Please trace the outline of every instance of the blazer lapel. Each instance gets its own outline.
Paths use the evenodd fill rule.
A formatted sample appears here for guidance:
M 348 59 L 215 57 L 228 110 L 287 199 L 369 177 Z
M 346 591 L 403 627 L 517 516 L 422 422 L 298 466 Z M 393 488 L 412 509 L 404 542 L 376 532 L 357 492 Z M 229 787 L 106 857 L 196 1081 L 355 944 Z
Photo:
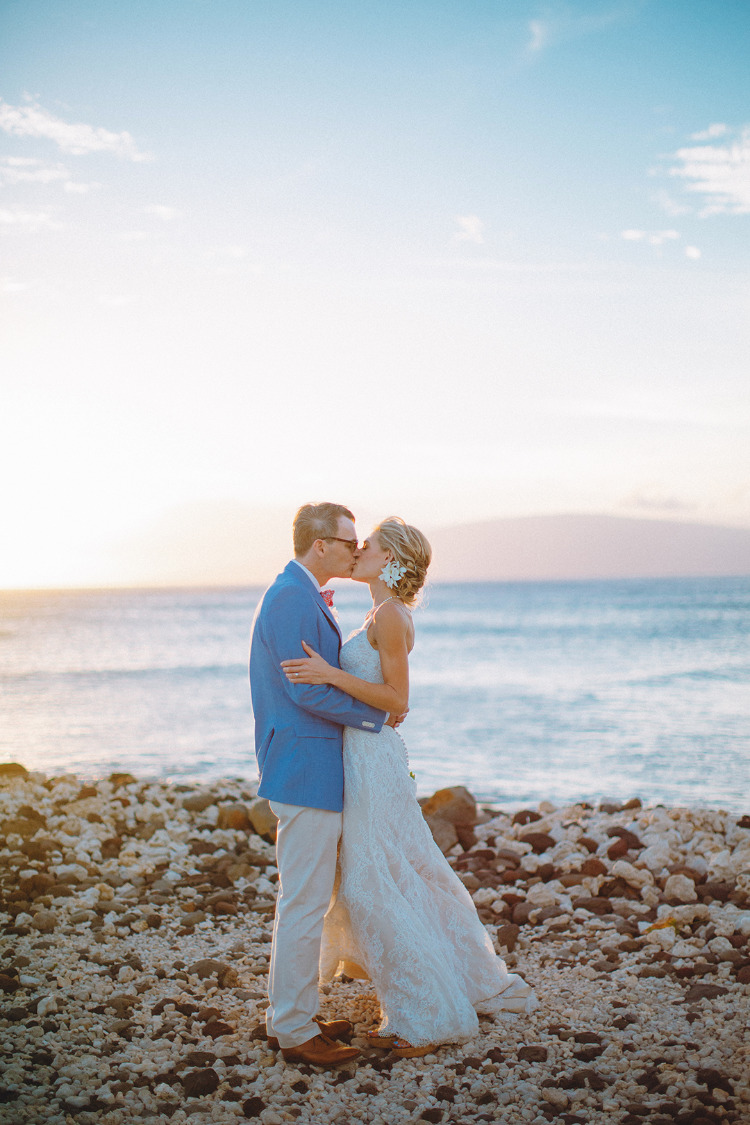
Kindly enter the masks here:
M 305 574 L 300 568 L 298 564 L 292 560 L 288 563 L 284 573 L 302 586 L 302 588 L 308 590 L 315 603 L 324 614 L 333 628 L 334 628 L 338 636 L 340 645 L 342 639 L 341 630 L 331 609 L 326 603 L 318 590 L 317 594 L 312 584 Z

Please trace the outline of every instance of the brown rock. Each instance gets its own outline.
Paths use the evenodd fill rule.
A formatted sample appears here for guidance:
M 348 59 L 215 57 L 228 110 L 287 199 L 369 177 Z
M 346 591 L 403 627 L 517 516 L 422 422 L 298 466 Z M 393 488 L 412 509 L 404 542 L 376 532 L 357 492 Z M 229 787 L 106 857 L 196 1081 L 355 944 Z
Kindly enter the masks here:
M 477 843 L 477 838 L 476 833 L 473 827 L 468 825 L 457 824 L 455 828 L 459 842 L 466 852 Z
M 640 850 L 645 847 L 638 836 L 629 830 L 619 826 L 615 826 L 608 829 L 607 834 L 610 837 L 618 837 L 626 842 L 629 850 Z
M 555 846 L 556 842 L 552 837 L 545 833 L 533 832 L 525 834 L 520 838 L 522 842 L 530 845 L 535 854 L 541 854 Z
M 109 781 L 115 790 L 127 785 L 134 784 L 137 780 L 132 774 L 123 772 L 117 772 L 110 774 Z
M 548 1049 L 540 1045 L 527 1045 L 520 1048 L 518 1052 L 518 1056 L 519 1060 L 533 1062 L 541 1062 L 546 1060 L 548 1056 Z
M 612 912 L 612 905 L 610 900 L 606 898 L 598 896 L 574 899 L 573 904 L 574 908 L 580 908 L 585 909 L 592 913 L 600 916 Z
M 717 985 L 699 983 L 694 985 L 689 988 L 684 998 L 685 1003 L 694 1003 L 704 999 L 713 999 L 717 997 L 728 993 L 729 990 L 725 987 Z
M 216 803 L 216 797 L 209 793 L 204 792 L 191 795 L 183 799 L 182 804 L 183 809 L 190 812 L 202 812 L 209 807 Z
M 105 1007 L 113 1009 L 118 1016 L 126 1016 L 138 1002 L 138 997 L 133 994 L 117 994 L 108 998 L 105 1003 Z
M 559 881 L 564 887 L 568 888 L 582 883 L 584 876 L 583 871 L 576 872 L 564 873 L 559 876 Z
M 218 811 L 217 827 L 220 829 L 241 830 L 247 830 L 252 827 L 247 808 L 241 804 L 234 804 L 236 805 L 221 806 Z
M 26 779 L 29 777 L 29 773 L 21 764 L 12 762 L 0 763 L 0 780 L 17 778 Z
M 497 929 L 497 943 L 501 948 L 505 948 L 509 953 L 514 952 L 520 931 L 520 925 L 513 923 L 507 923 Z
M 50 933 L 55 930 L 57 923 L 57 916 L 54 912 L 47 910 L 40 910 L 34 916 L 31 925 L 41 933 Z
M 10 976 L 5 973 L 0 973 L 0 991 L 11 995 L 21 987 L 20 982 L 17 978 Z
M 244 1115 L 246 1119 L 254 1119 L 259 1117 L 261 1113 L 266 1107 L 266 1104 L 261 1097 L 254 1096 L 245 1100 L 242 1107 Z
M 238 906 L 236 903 L 227 901 L 219 901 L 213 908 L 215 916 L 234 916 L 238 914 Z
M 514 924 L 520 926 L 528 923 L 530 915 L 534 909 L 533 905 L 523 901 L 518 903 L 513 907 L 511 916 Z
M 455 1099 L 457 1091 L 454 1087 L 446 1085 L 440 1085 L 435 1090 L 434 1095 L 438 1100 L 453 1103 Z
M 206 979 L 213 975 L 217 975 L 221 972 L 225 972 L 229 970 L 229 966 L 217 960 L 211 959 L 204 959 L 195 963 L 187 969 L 188 973 L 199 977 L 199 979 Z
M 206 1068 L 216 1061 L 217 1055 L 213 1052 L 195 1050 L 197 1051 L 190 1051 L 187 1056 L 187 1061 L 190 1066 L 198 1068 Z
M 601 859 L 595 856 L 592 856 L 584 861 L 580 869 L 582 876 L 594 876 L 605 875 L 608 873 L 608 869 Z
M 599 846 L 597 841 L 589 837 L 584 836 L 579 838 L 577 844 L 586 849 L 590 853 L 595 853 Z
M 187 1097 L 197 1097 L 212 1093 L 218 1088 L 220 1081 L 219 1076 L 213 1068 L 205 1068 L 187 1072 L 181 1079 L 184 1090 Z
M 429 827 L 436 844 L 445 855 L 458 843 L 458 836 L 456 826 L 449 821 L 438 815 L 424 816 Z
M 618 838 L 611 844 L 607 850 L 607 855 L 609 859 L 613 861 L 622 858 L 628 853 L 629 849 L 627 842 L 623 838 Z
M 218 1020 L 213 1020 L 205 1024 L 203 1030 L 203 1034 L 215 1039 L 223 1036 L 233 1034 L 235 1029 L 224 1021 Z
M 32 840 L 25 841 L 20 850 L 31 860 L 46 861 L 49 852 L 59 850 L 60 846 L 57 841 L 47 837 L 37 837 Z
M 29 839 L 34 836 L 41 826 L 37 821 L 24 817 L 14 817 L 0 823 L 0 827 L 5 835 L 16 834 L 20 836 L 25 840 Z
M 422 804 L 422 812 L 426 819 L 432 816 L 438 816 L 455 826 L 460 825 L 474 827 L 478 820 L 476 801 L 469 791 L 464 786 L 455 786 L 437 791 Z
M 750 964 L 746 964 L 736 970 L 735 976 L 739 984 L 750 984 Z
M 32 899 L 41 895 L 47 894 L 56 882 L 56 878 L 46 872 L 38 872 L 33 876 L 19 882 L 19 889 L 25 897 Z
M 277 825 L 277 819 L 271 810 L 269 802 L 263 798 L 256 798 L 246 809 L 254 832 L 258 835 L 267 839 L 271 842 L 275 842 Z
M 542 819 L 541 814 L 534 810 L 524 809 L 525 810 L 520 810 L 514 814 L 511 821 L 512 825 L 520 824 L 522 826 Z
M 734 889 L 734 885 L 730 883 L 718 881 L 706 882 L 696 888 L 698 894 L 702 899 L 711 898 L 717 901 L 724 902 L 728 901 Z

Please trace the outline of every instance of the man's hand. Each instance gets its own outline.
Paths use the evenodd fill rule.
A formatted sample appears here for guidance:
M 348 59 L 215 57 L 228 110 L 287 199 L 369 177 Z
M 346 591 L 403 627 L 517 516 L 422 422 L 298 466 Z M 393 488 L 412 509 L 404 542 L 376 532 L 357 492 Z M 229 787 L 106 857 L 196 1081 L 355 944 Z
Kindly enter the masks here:
M 390 714 L 385 724 L 395 729 L 397 727 L 404 721 L 408 714 L 409 710 L 407 707 L 407 710 L 398 715 Z

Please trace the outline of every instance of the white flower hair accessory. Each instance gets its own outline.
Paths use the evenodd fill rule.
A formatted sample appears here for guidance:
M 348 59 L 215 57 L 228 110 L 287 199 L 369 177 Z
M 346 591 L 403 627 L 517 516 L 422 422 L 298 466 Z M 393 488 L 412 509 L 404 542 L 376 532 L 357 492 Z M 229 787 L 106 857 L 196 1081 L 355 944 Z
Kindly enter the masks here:
M 395 588 L 405 573 L 407 568 L 396 561 L 392 560 L 385 565 L 381 571 L 379 576 L 390 590 Z

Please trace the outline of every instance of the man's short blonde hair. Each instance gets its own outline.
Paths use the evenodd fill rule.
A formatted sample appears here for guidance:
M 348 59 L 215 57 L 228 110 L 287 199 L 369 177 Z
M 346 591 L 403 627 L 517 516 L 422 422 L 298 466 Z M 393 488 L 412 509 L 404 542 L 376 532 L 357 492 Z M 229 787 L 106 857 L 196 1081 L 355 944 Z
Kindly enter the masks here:
M 342 517 L 354 521 L 354 514 L 343 505 L 327 502 L 316 504 L 306 504 L 299 508 L 293 522 L 293 541 L 295 557 L 301 557 L 307 554 L 315 540 L 336 537 L 338 533 L 338 520 Z

